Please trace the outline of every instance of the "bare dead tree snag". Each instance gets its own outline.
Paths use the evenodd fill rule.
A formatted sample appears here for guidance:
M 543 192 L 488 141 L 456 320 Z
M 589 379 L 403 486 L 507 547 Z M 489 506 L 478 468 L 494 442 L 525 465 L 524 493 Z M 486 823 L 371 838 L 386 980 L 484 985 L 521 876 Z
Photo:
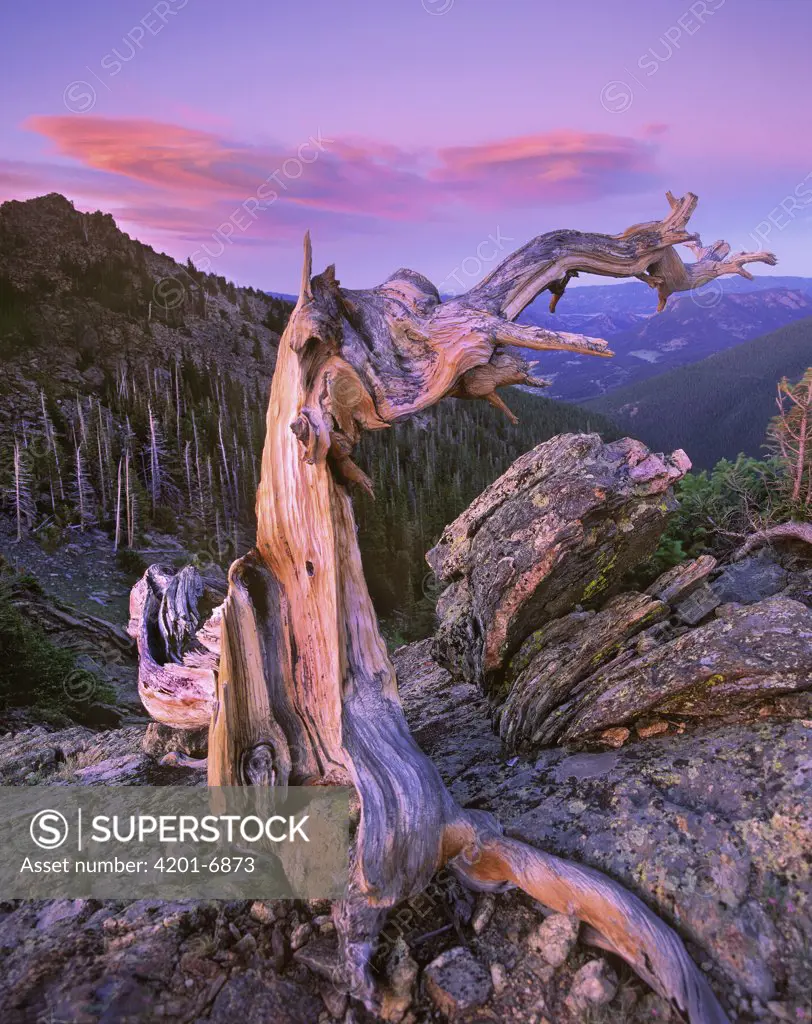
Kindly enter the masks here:
M 698 200 L 691 193 L 678 200 L 669 194 L 670 211 L 663 220 L 642 223 L 614 236 L 559 230 L 533 238 L 466 294 L 444 301 L 423 275 L 403 269 L 370 291 L 341 289 L 332 267 L 313 278 L 308 235 L 299 299 L 281 340 L 267 414 L 267 430 L 257 502 L 257 547 L 230 567 L 228 595 L 217 613 L 221 632 L 219 669 L 211 672 L 214 690 L 209 749 L 210 784 L 352 784 L 362 807 L 349 895 L 335 913 L 350 990 L 372 1008 L 378 1003 L 369 963 L 372 944 L 389 906 L 423 889 L 445 863 L 474 887 L 493 890 L 518 885 L 552 908 L 580 916 L 604 946 L 621 954 L 652 987 L 668 998 L 696 1024 L 713 1024 L 727 1019 L 676 935 L 635 897 L 604 876 L 504 837 L 492 816 L 460 808 L 410 734 L 398 697 L 396 679 L 363 576 L 349 485 L 373 486 L 350 457 L 362 430 L 384 429 L 448 395 L 483 399 L 503 408 L 495 388 L 512 383 L 540 384 L 525 361 L 510 349 L 559 350 L 611 357 L 605 341 L 513 322 L 540 291 L 551 290 L 554 305 L 577 273 L 643 278 L 658 289 L 661 307 L 672 292 L 693 288 L 722 273 L 742 273 L 745 261 L 775 262 L 769 253 L 744 254 L 728 259 L 724 242 L 704 250 L 686 226 Z M 205 714 L 208 682 L 195 675 L 201 654 L 165 645 L 162 664 L 135 610 L 133 627 L 149 659 L 150 710 L 165 723 L 173 717 L 168 691 L 178 685 L 176 726 Z M 691 243 L 701 255 L 696 264 L 684 265 L 672 246 Z M 171 605 L 178 596 L 159 580 L 151 599 Z M 158 623 L 174 617 L 152 607 Z

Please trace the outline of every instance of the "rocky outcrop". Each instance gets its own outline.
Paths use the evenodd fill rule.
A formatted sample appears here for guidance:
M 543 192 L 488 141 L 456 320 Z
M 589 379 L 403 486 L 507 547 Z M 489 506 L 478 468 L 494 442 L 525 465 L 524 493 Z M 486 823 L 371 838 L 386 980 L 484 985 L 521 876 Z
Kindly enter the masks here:
M 638 634 L 667 617 L 668 609 L 663 603 L 643 594 L 631 593 L 615 597 L 599 612 L 573 612 L 544 626 L 530 635 L 511 661 L 505 683 L 506 698 L 495 714 L 500 734 L 509 746 L 516 747 L 523 743 L 550 742 L 550 719 L 560 723 L 560 717 L 554 714 L 562 704 L 566 705 L 581 682 L 590 678 L 607 662 L 614 665 L 617 654 Z
M 679 564 L 640 592 L 629 585 L 630 575 L 652 551 L 672 503 L 669 485 L 681 472 L 681 459 L 652 455 L 632 441 L 603 445 L 588 438 L 557 438 L 523 457 L 450 526 L 428 558 L 438 577 L 449 585 L 438 603 L 439 626 L 434 638 L 395 653 L 401 695 L 416 739 L 436 763 L 459 804 L 496 813 L 511 836 L 601 869 L 633 890 L 682 932 L 736 1021 L 809 1019 L 804 1001 L 805 960 L 812 936 L 810 862 L 812 858 L 812 821 L 803 794 L 809 783 L 812 706 L 812 599 L 809 562 L 779 563 L 767 552 L 724 567 L 709 555 Z M 563 1006 L 547 998 L 546 1016 L 587 1014 L 618 1005 L 617 978 L 605 962 L 592 960 L 574 973 Z M 531 950 L 551 949 L 540 975 L 549 989 L 555 970 L 566 970 L 569 952 L 544 941 L 561 926 L 553 917 L 530 933 Z M 651 1019 L 662 1010 L 647 1006 Z
M 748 604 L 756 602 L 780 593 L 789 584 L 789 574 L 767 554 L 763 553 L 743 559 L 725 567 L 714 580 L 712 588 L 721 602 L 732 602 Z
M 618 658 L 583 682 L 574 701 L 560 707 L 542 739 L 562 738 L 573 741 L 611 726 L 632 722 L 647 714 L 688 716 L 702 719 L 725 714 L 758 701 L 812 687 L 812 612 L 801 603 L 781 598 L 773 598 L 750 606 L 724 605 L 714 620 L 621 664 Z
M 653 602 L 640 605 L 644 595 L 624 594 L 595 615 L 581 615 L 580 630 L 562 643 L 560 636 L 574 630 L 577 613 L 532 634 L 517 656 L 520 665 L 523 650 L 534 650 L 533 658 L 515 677 L 506 702 L 496 711 L 502 737 L 513 747 L 523 742 L 546 745 L 561 741 L 581 741 L 613 727 L 631 725 L 645 716 L 673 715 L 703 719 L 724 715 L 780 695 L 812 687 L 812 611 L 799 602 L 779 597 L 748 606 L 726 605 L 716 610 L 716 617 L 695 629 L 680 631 L 663 622 L 668 609 Z M 643 633 L 640 618 L 657 623 Z M 636 620 L 630 616 L 630 609 L 639 612 Z
M 40 726 L 21 730 L 15 734 L 0 735 L 0 784 L 9 786 L 32 784 L 57 771 L 64 765 L 70 764 L 94 742 L 94 732 L 85 727 L 76 727 L 54 732 Z
M 681 450 L 668 457 L 652 454 L 644 445 L 629 438 L 605 445 L 597 435 L 559 435 L 522 456 L 448 527 L 426 558 L 438 579 L 450 585 L 438 602 L 440 625 L 435 638 L 435 658 L 454 672 L 489 689 L 497 684 L 509 657 L 533 629 L 570 611 L 575 604 L 594 605 L 616 592 L 625 573 L 653 552 L 674 502 L 669 487 L 691 467 Z
M 732 604 L 725 569 L 706 556 L 668 570 L 642 593 L 623 576 L 652 550 L 672 502 L 667 483 L 681 473 L 681 460 L 653 456 L 634 441 L 605 445 L 592 438 L 558 438 L 527 455 L 449 528 L 431 558 L 449 585 L 437 638 L 402 648 L 394 656 L 401 696 L 413 736 L 435 763 L 459 806 L 495 813 L 510 837 L 599 869 L 621 882 L 679 931 L 734 1022 L 812 1022 L 807 1006 L 808 949 L 812 946 L 812 818 L 808 806 L 812 727 L 812 618 L 809 567 L 799 564 L 757 574 L 782 586 L 779 594 L 740 590 Z M 68 1018 L 93 1024 L 251 1021 L 361 1023 L 337 976 L 338 946 L 329 905 L 270 902 L 101 903 L 90 900 L 0 904 L 0 1005 L 9 1024 Z M 613 954 L 594 956 L 601 939 L 588 925 L 549 911 L 522 893 L 472 895 L 446 870 L 424 891 L 391 911 L 373 958 L 385 992 L 379 1020 L 418 1024 L 448 1020 L 677 1022 L 662 999 L 642 991 Z M 202 771 L 166 764 L 166 754 L 201 755 L 206 730 L 179 732 L 154 724 L 105 732 L 36 729 L 0 737 L 0 781 L 15 784 L 205 784 Z
M 664 715 L 692 718 L 723 717 L 744 708 L 756 714 L 760 702 L 812 687 L 812 612 L 797 599 L 797 577 L 762 554 L 720 569 L 713 557 L 703 556 L 670 569 L 641 593 L 629 588 L 628 577 L 653 551 L 674 501 L 669 486 L 689 465 L 681 453 L 663 457 L 628 439 L 606 445 L 594 436 L 560 435 L 521 458 L 444 531 L 439 543 L 427 556 L 438 578 L 450 584 L 438 602 L 439 625 L 432 646 L 433 657 L 458 680 L 478 683 L 488 697 L 496 729 L 510 749 L 597 740 L 611 746 L 623 745 L 638 723 L 645 729 Z
M 777 708 L 754 723 L 681 727 L 669 721 L 665 732 L 598 754 L 551 747 L 529 758 L 509 752 L 489 727 L 487 699 L 472 684 L 456 681 L 432 659 L 428 641 L 400 649 L 394 657 L 409 725 L 460 803 L 498 813 L 511 835 L 609 872 L 679 929 L 736 1022 L 793 1020 L 805 1024 L 807 952 L 811 939 L 809 858 L 812 853 L 808 804 L 812 700 L 809 694 L 796 695 L 795 721 Z M 263 901 L 102 903 L 92 900 L 58 900 L 34 903 L 0 903 L 0 999 L 4 1024 L 38 1024 L 51 1018 L 101 1024 L 251 1020 L 360 1022 L 330 979 L 338 956 L 328 906 Z M 544 909 L 519 893 L 480 897 L 475 910 L 447 873 L 421 894 L 392 911 L 378 956 L 389 984 L 386 1019 L 425 1024 L 456 1014 L 462 1020 L 538 1020 L 576 1024 L 604 1005 L 608 1017 L 632 1024 L 673 1020 L 666 1004 L 622 979 L 613 996 L 614 961 L 596 963 L 588 929 L 558 915 L 545 919 Z M 7 767 L 27 750 L 86 746 L 95 765 L 140 755 L 144 730 L 135 728 L 97 734 L 75 729 L 49 734 L 41 730 L 0 740 L 0 765 Z M 39 782 L 64 782 L 59 767 L 40 773 Z
M 709 555 L 704 555 L 695 559 L 679 564 L 661 575 L 654 583 L 649 586 L 647 592 L 656 598 L 670 605 L 677 606 L 702 584 L 717 565 L 717 560 Z
M 203 1020 L 225 1024 L 238 1020 L 245 1024 L 310 1024 L 318 1019 L 323 1005 L 312 987 L 300 984 L 294 977 L 282 978 L 275 966 L 274 946 L 288 950 L 290 931 L 299 925 L 300 913 L 277 904 L 275 923 L 265 928 L 251 916 L 248 902 L 183 901 L 175 902 L 148 900 L 117 904 L 85 899 L 0 907 L 0 949 L 4 962 L 0 993 L 4 1024 L 42 1024 L 53 1021 L 80 1021 L 101 1024 L 144 1024 L 158 1020 L 174 1024 Z
M 206 756 L 208 744 L 208 727 L 189 730 L 175 729 L 157 722 L 151 722 L 147 727 L 142 746 L 145 753 L 157 758 L 176 752 L 195 758 L 202 758 Z
M 38 726 L 0 736 L 0 785 L 62 785 L 73 784 L 96 785 L 173 785 L 177 786 L 205 784 L 205 773 L 184 766 L 164 764 L 144 749 L 145 733 L 142 725 L 98 732 L 82 727 L 54 731 Z

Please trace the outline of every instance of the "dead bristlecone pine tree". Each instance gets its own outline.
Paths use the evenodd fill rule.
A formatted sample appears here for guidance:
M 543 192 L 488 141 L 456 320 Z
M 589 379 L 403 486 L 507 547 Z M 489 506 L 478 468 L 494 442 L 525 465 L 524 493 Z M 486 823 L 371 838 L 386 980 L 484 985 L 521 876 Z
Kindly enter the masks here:
M 746 263 L 776 261 L 766 252 L 731 254 L 725 242 L 705 248 L 686 227 L 698 200 L 692 193 L 678 199 L 668 193 L 668 215 L 609 236 L 563 229 L 533 238 L 467 293 L 442 301 L 435 286 L 419 273 L 403 269 L 369 291 L 341 289 L 332 266 L 312 277 L 310 238 L 306 236 L 300 296 L 280 342 L 271 391 L 257 502 L 257 547 L 231 565 L 227 595 L 208 620 L 198 623 L 197 603 L 210 586 L 193 571 L 150 570 L 132 593 L 132 629 L 139 641 L 141 697 L 155 719 L 185 729 L 210 722 L 208 774 L 210 785 L 334 784 L 355 786 L 363 810 L 346 897 L 334 910 L 347 989 L 373 1011 L 381 1004 L 368 963 L 376 936 L 392 905 L 423 890 L 437 871 L 447 863 L 469 887 L 493 891 L 517 885 L 550 908 L 582 919 L 599 945 L 623 957 L 642 978 L 696 1024 L 727 1020 L 715 997 L 675 933 L 634 896 L 603 875 L 506 837 L 491 814 L 458 807 L 434 766 L 410 735 L 398 697 L 396 679 L 363 576 L 350 490 L 357 485 L 372 493 L 374 484 L 351 459 L 362 431 L 383 429 L 450 396 L 484 400 L 502 408 L 495 389 L 511 384 L 540 385 L 515 349 L 560 350 L 600 357 L 613 355 L 602 340 L 515 323 L 519 314 L 540 292 L 549 291 L 554 309 L 571 278 L 583 273 L 644 280 L 658 292 L 660 310 L 670 295 L 732 272 L 748 277 Z M 692 246 L 697 260 L 684 264 L 673 246 Z

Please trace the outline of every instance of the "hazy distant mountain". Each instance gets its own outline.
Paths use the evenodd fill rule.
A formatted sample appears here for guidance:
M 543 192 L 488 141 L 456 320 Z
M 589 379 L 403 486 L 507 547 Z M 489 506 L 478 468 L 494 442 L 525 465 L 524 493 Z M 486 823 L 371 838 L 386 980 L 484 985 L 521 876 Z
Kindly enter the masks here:
M 812 316 L 812 278 L 766 276 L 749 281 L 739 278 L 719 280 L 694 293 L 673 295 L 664 313 L 656 314 L 656 294 L 642 282 L 569 289 L 560 302 L 556 315 L 547 311 L 548 297 L 542 296 L 521 315 L 521 321 L 608 339 L 616 355 L 611 361 L 560 353 L 541 354 L 540 370 L 554 381 L 549 396 L 580 402 L 699 360 L 797 320 Z
M 776 412 L 776 384 L 782 376 L 797 380 L 812 363 L 812 318 L 807 318 L 694 363 L 620 389 L 588 403 L 587 407 L 609 416 L 626 432 L 638 437 L 658 451 L 684 447 L 697 468 L 709 468 L 722 458 L 735 458 L 739 452 L 762 457 L 767 425 Z

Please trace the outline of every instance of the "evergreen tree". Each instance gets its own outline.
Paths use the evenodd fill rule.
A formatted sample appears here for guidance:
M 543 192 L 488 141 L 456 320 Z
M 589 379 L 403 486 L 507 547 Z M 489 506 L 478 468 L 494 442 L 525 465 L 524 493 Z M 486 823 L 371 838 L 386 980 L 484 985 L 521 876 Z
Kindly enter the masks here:
M 806 370 L 801 380 L 794 385 L 784 377 L 778 384 L 778 415 L 771 421 L 768 432 L 768 445 L 781 463 L 785 476 L 789 498 L 794 505 L 804 504 L 808 509 L 812 501 L 812 366 Z

